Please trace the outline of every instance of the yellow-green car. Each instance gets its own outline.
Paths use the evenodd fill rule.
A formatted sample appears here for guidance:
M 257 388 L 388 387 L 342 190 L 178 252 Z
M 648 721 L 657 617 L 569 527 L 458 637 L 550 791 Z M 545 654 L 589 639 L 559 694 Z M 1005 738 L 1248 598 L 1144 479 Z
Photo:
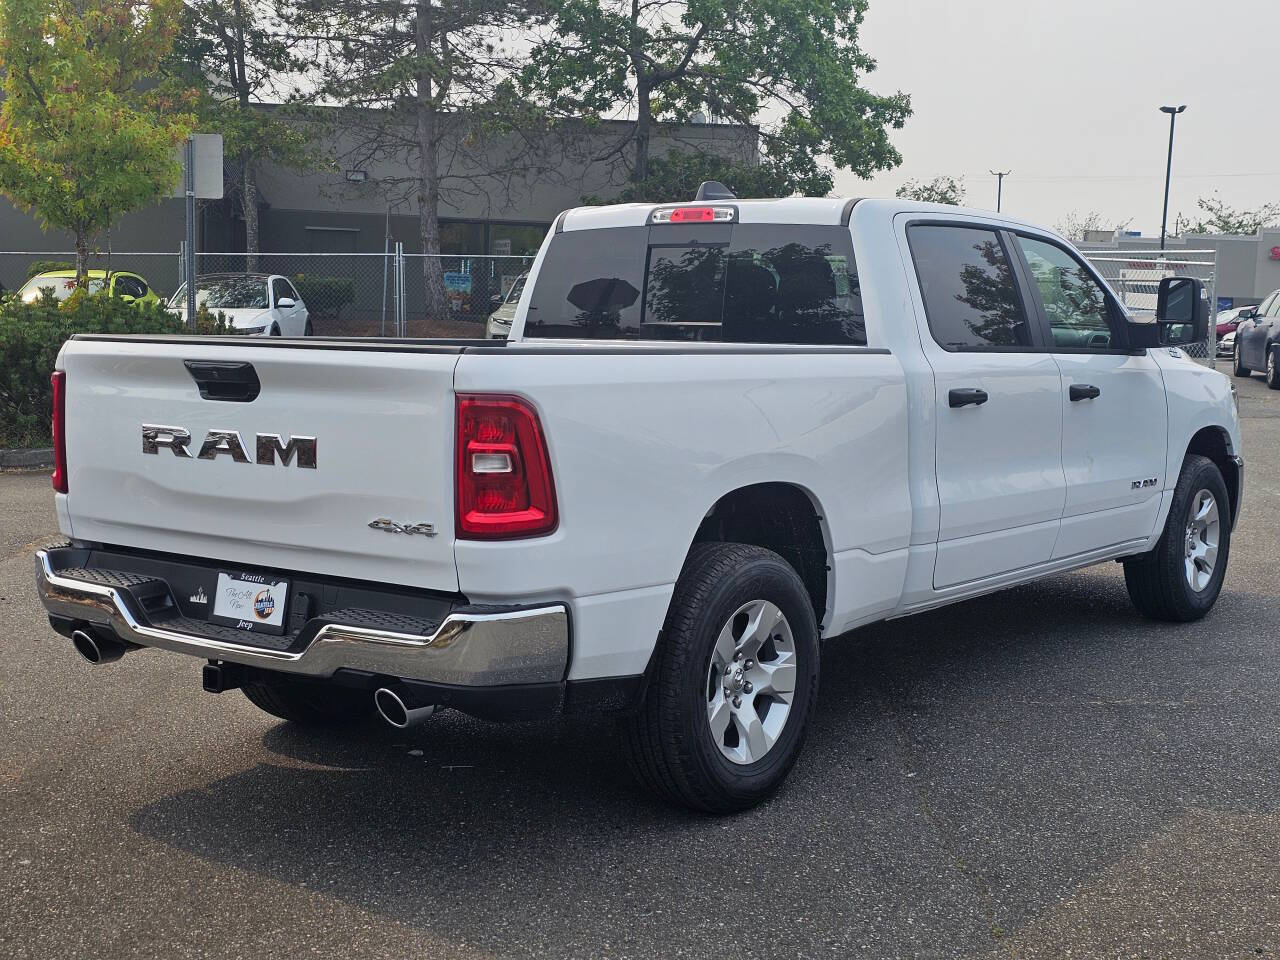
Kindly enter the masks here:
M 87 274 L 88 288 L 91 293 L 100 293 L 105 289 L 125 302 L 141 304 L 159 302 L 160 298 L 143 278 L 135 273 L 120 271 L 89 270 Z M 41 272 L 28 280 L 18 291 L 18 297 L 24 302 L 33 303 L 40 299 L 43 290 L 50 290 L 54 298 L 59 301 L 67 299 L 76 288 L 75 270 Z

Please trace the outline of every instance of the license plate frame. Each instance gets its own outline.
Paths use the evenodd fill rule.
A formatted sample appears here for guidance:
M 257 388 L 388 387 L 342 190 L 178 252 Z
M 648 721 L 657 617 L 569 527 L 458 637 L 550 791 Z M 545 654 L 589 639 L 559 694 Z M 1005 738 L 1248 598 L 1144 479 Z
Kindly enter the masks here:
M 290 584 L 288 580 L 241 571 L 220 571 L 217 577 L 212 608 L 209 615 L 209 621 L 250 632 L 280 635 L 284 633 Z

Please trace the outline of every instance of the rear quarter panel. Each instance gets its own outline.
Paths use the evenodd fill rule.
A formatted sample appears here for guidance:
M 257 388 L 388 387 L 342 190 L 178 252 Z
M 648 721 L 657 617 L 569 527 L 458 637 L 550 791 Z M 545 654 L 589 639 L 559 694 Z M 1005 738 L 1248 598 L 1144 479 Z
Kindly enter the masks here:
M 836 348 L 792 353 L 783 348 L 738 351 L 718 345 L 674 350 L 534 345 L 463 354 L 454 375 L 456 391 L 517 393 L 535 405 L 548 437 L 561 524 L 552 536 L 513 542 L 457 541 L 456 554 L 461 591 L 478 601 L 565 599 L 575 612 L 573 678 L 643 671 L 667 608 L 670 594 L 701 519 L 725 493 L 759 482 L 788 482 L 806 491 L 817 507 L 838 569 L 842 555 L 885 556 L 904 552 L 910 534 L 910 501 L 906 481 L 907 412 L 902 371 L 893 355 Z M 844 609 L 863 604 L 854 585 L 833 584 L 826 623 L 845 621 Z

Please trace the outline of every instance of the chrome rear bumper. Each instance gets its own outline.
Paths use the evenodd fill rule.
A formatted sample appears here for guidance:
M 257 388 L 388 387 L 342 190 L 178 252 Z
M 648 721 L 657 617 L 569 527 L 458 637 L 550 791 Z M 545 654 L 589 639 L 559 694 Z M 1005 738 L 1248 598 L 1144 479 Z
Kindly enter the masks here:
M 275 649 L 236 642 L 232 639 L 199 635 L 154 623 L 132 607 L 127 595 L 112 585 L 76 578 L 58 565 L 58 550 L 37 550 L 34 558 L 37 592 L 50 615 L 107 629 L 125 642 L 274 671 L 324 679 L 343 669 L 434 683 L 473 686 L 493 686 L 558 682 L 565 678 L 569 651 L 568 609 L 561 603 L 536 608 L 450 613 L 428 633 L 405 633 L 354 624 L 326 623 L 299 649 Z

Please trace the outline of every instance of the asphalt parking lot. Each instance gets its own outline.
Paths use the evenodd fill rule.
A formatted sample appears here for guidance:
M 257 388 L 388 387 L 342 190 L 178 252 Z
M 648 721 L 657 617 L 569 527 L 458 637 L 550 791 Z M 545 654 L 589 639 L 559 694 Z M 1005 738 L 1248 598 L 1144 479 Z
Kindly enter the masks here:
M 149 650 L 95 671 L 48 629 L 32 590 L 31 547 L 57 533 L 45 475 L 0 475 L 0 790 L 0 957 L 670 957 L 1280 957 L 1280 397 L 1257 378 L 1240 385 L 1248 487 L 1222 599 L 1206 621 L 1181 627 L 1144 622 L 1129 605 L 1118 565 L 1104 565 L 915 618 L 868 628 L 825 646 L 821 701 L 805 755 L 779 797 L 743 817 L 711 820 L 664 807 L 631 785 L 608 727 L 559 722 L 501 727 L 446 713 L 408 737 L 377 726 L 343 735 L 304 733 L 259 712 L 239 695 L 201 693 L 197 660 Z

